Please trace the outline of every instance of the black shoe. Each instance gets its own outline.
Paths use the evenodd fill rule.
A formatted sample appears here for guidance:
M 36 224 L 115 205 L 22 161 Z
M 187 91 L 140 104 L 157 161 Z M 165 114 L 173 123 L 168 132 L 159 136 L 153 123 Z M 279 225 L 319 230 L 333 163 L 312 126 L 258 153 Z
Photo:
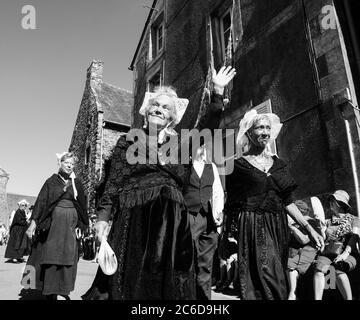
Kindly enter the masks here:
M 55 294 L 49 294 L 51 295 L 46 295 L 46 300 L 57 300 L 57 295 Z

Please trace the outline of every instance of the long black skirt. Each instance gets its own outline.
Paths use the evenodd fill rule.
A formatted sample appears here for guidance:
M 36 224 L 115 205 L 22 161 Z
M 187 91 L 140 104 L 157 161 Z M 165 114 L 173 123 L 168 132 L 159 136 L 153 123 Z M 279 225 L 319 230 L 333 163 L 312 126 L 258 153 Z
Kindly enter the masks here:
M 57 206 L 52 213 L 52 220 L 50 228 L 45 234 L 40 234 L 33 242 L 31 254 L 26 264 L 36 271 L 36 289 L 41 290 L 43 295 L 57 294 L 58 295 L 69 295 L 74 288 L 77 270 L 78 256 L 78 245 L 75 233 L 75 227 L 77 223 L 77 214 L 76 210 L 69 201 L 69 207 L 66 207 L 67 204 L 63 202 L 63 206 Z
M 111 228 L 108 240 L 117 257 L 119 265 L 116 273 L 111 276 L 104 275 L 99 267 L 92 287 L 83 295 L 82 299 L 97 300 L 105 299 L 116 300 L 172 300 L 195 299 L 195 278 L 193 260 L 193 246 L 189 221 L 187 212 L 183 205 L 161 195 L 144 205 L 122 210 L 117 214 Z
M 5 253 L 5 258 L 12 259 L 22 259 L 24 255 L 25 256 L 29 255 L 30 249 L 30 241 L 26 235 L 26 231 L 28 227 L 27 225 L 21 226 L 23 225 L 16 225 L 11 228 L 11 229 Z
M 284 212 L 273 213 L 267 212 L 242 212 L 239 214 L 238 235 L 238 261 L 239 267 L 240 297 L 244 300 L 286 300 L 288 297 L 288 286 L 286 273 L 286 269 L 288 254 L 288 235 L 287 218 Z

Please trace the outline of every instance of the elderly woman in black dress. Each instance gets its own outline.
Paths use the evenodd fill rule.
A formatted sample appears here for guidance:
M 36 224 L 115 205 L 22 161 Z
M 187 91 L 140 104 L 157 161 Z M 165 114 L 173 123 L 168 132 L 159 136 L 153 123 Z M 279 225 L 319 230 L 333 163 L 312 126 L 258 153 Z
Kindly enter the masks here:
M 28 222 L 26 216 L 26 210 L 29 203 L 24 199 L 18 203 L 18 208 L 11 219 L 11 223 L 9 231 L 9 238 L 7 246 L 5 253 L 5 258 L 9 258 L 8 262 L 19 263 L 23 262 L 23 256 L 29 255 L 30 243 L 28 238 L 26 235 L 26 231 L 28 227 Z
M 288 291 L 286 269 L 288 248 L 287 225 L 287 213 L 302 226 L 307 230 L 312 241 L 314 241 L 318 249 L 323 249 L 323 239 L 306 221 L 293 202 L 292 192 L 297 186 L 290 174 L 286 163 L 270 152 L 270 143 L 274 141 L 282 126 L 278 117 L 274 114 L 258 114 L 254 109 L 246 113 L 240 124 L 240 129 L 237 137 L 238 157 L 235 161 L 233 171 L 226 179 L 227 201 L 225 208 L 225 212 L 230 215 L 234 215 L 238 221 L 238 257 L 240 292 L 241 300 L 261 300 L 288 299 Z
M 52 300 L 56 300 L 59 294 L 69 300 L 69 293 L 74 290 L 78 259 L 78 243 L 76 235 L 76 227 L 80 230 L 85 231 L 89 223 L 84 193 L 82 183 L 75 176 L 73 171 L 76 159 L 73 153 L 66 152 L 57 155 L 60 168 L 58 173 L 51 176 L 44 184 L 38 196 L 32 213 L 30 226 L 27 232 L 29 237 L 35 236 L 33 240 L 32 251 L 27 264 L 35 268 L 36 272 L 36 289 L 41 290 L 43 295 Z
M 97 300 L 107 299 L 114 300 L 147 299 L 194 299 L 195 289 L 193 266 L 193 249 L 189 221 L 181 190 L 182 184 L 179 170 L 180 166 L 161 165 L 157 148 L 162 144 L 165 136 L 176 134 L 173 128 L 179 122 L 187 107 L 188 100 L 178 98 L 176 92 L 171 87 L 160 87 L 153 93 L 147 93 L 139 113 L 145 116 L 144 130 L 138 129 L 138 140 L 131 139 L 130 135 L 120 137 L 112 155 L 110 170 L 105 189 L 98 208 L 98 221 L 95 226 L 98 241 L 102 241 L 110 219 L 112 219 L 112 226 L 107 240 L 115 253 L 118 261 L 118 268 L 114 275 L 106 276 L 99 267 L 93 285 L 82 299 Z M 136 142 L 138 147 L 137 157 L 143 157 L 144 163 L 133 163 L 135 155 L 129 152 Z M 149 143 L 151 132 L 156 140 L 154 144 Z M 148 160 L 151 154 L 156 156 L 152 163 Z
M 105 276 L 99 268 L 92 287 L 88 291 L 82 299 L 140 300 L 172 300 L 195 299 L 194 249 L 188 213 L 182 193 L 185 173 L 183 166 L 175 164 L 163 164 L 167 152 L 162 153 L 157 147 L 165 146 L 167 139 L 177 135 L 173 128 L 180 122 L 188 103 L 188 99 L 179 99 L 175 91 L 169 87 L 160 87 L 153 93 L 146 93 L 143 104 L 139 112 L 143 115 L 145 124 L 136 141 L 130 135 L 121 137 L 116 145 L 112 158 L 110 171 L 104 194 L 98 207 L 97 238 L 101 240 L 108 225 L 108 221 L 112 216 L 112 226 L 107 240 L 118 258 L 118 269 L 112 276 Z M 214 84 L 224 87 L 234 75 L 233 70 L 223 68 L 218 74 L 214 73 L 213 78 Z M 208 110 L 215 112 L 222 111 L 222 99 L 214 96 Z M 136 148 L 137 158 L 143 156 L 143 163 L 135 163 L 130 157 Z M 152 139 L 155 138 L 155 144 L 148 143 Z M 151 160 L 150 155 L 156 156 Z M 177 145 L 172 146 L 177 150 Z

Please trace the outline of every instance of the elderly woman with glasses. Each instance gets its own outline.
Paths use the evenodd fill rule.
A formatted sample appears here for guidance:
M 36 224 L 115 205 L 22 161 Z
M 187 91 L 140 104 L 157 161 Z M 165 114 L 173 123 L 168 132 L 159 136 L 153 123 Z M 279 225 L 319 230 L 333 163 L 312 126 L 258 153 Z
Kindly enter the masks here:
M 244 118 L 240 122 L 240 129 L 237 137 L 238 157 L 235 161 L 233 172 L 226 179 L 227 201 L 225 208 L 225 214 L 234 215 L 238 221 L 238 261 L 240 289 L 240 297 L 244 300 L 261 300 L 288 299 L 288 289 L 286 272 L 288 248 L 288 233 L 287 213 L 297 222 L 306 229 L 311 239 L 320 250 L 323 246 L 323 239 L 307 222 L 294 203 L 292 193 L 296 186 L 285 162 L 271 153 L 270 145 L 278 135 L 282 125 L 279 118 L 274 113 L 258 114 L 254 109 L 245 114 Z
M 179 99 L 173 88 L 164 86 L 156 89 L 153 93 L 147 92 L 139 112 L 144 118 L 144 128 L 136 130 L 137 138 L 132 137 L 133 131 L 119 139 L 114 151 L 104 193 L 98 207 L 97 238 L 101 241 L 108 226 L 108 222 L 112 217 L 112 225 L 108 238 L 108 242 L 114 251 L 118 261 L 118 268 L 114 274 L 106 276 L 99 267 L 92 287 L 83 295 L 83 299 L 94 300 L 106 299 L 115 300 L 172 300 L 195 299 L 194 249 L 188 213 L 183 195 L 183 167 L 174 163 L 166 164 L 167 151 L 162 152 L 161 147 L 166 145 L 169 139 L 178 142 L 177 134 L 173 128 L 181 121 L 188 104 L 188 99 Z M 222 108 L 222 101 L 218 96 L 209 108 L 216 112 Z M 219 79 L 223 73 L 231 73 L 230 77 L 224 76 L 229 80 L 235 72 L 223 69 L 214 78 Z M 219 84 L 224 86 L 223 81 L 218 81 Z M 176 142 L 172 148 L 177 149 Z
M 26 217 L 26 211 L 29 204 L 25 199 L 18 202 L 18 208 L 10 218 L 9 238 L 7 246 L 5 253 L 5 258 L 9 259 L 8 262 L 19 263 L 23 262 L 23 257 L 29 254 L 30 243 L 26 235 L 26 231 L 28 227 L 28 223 Z
M 78 251 L 77 230 L 85 231 L 88 226 L 87 208 L 82 184 L 80 180 L 76 178 L 73 170 L 77 159 L 73 153 L 69 152 L 65 152 L 62 154 L 57 154 L 59 166 L 59 170 L 57 174 L 53 174 L 43 185 L 35 203 L 31 217 L 31 222 L 27 234 L 31 239 L 35 233 L 32 246 L 32 251 L 27 264 L 36 269 L 36 281 L 35 285 L 36 289 L 41 290 L 48 300 L 56 300 L 58 295 L 62 296 L 66 299 L 70 299 L 69 294 L 74 288 L 77 270 L 78 256 Z M 28 275 L 25 274 L 23 279 L 26 283 Z M 30 287 L 34 287 L 34 283 L 29 283 Z

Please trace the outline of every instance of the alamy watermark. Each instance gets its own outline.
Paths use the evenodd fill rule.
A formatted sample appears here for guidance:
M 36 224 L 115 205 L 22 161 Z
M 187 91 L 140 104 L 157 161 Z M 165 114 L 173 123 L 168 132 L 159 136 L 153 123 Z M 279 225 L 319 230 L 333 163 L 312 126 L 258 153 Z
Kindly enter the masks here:
M 325 15 L 321 20 L 321 26 L 324 30 L 335 29 L 336 29 L 336 20 L 335 9 L 333 5 L 327 5 L 323 7 L 322 6 L 321 13 Z
M 36 270 L 34 266 L 30 265 L 26 265 L 22 271 L 22 277 L 21 284 L 24 289 L 36 289 Z
M 24 5 L 22 8 L 21 12 L 23 15 L 23 16 L 21 20 L 21 25 L 23 29 L 28 30 L 32 30 L 36 29 L 36 10 L 34 6 L 30 5 Z
M 131 129 L 127 134 L 126 139 L 133 142 L 128 148 L 126 152 L 126 158 L 129 164 L 189 164 L 191 160 L 196 158 L 199 151 L 202 148 L 206 149 L 206 161 L 213 162 L 218 166 L 219 174 L 226 175 L 232 173 L 234 167 L 235 145 L 235 129 L 218 129 L 212 130 L 208 129 L 204 129 L 200 131 L 196 129 L 182 129 L 178 136 L 170 135 L 164 144 L 158 144 L 158 137 L 156 128 L 150 127 L 148 135 L 141 129 Z M 225 137 L 222 136 L 225 132 Z

